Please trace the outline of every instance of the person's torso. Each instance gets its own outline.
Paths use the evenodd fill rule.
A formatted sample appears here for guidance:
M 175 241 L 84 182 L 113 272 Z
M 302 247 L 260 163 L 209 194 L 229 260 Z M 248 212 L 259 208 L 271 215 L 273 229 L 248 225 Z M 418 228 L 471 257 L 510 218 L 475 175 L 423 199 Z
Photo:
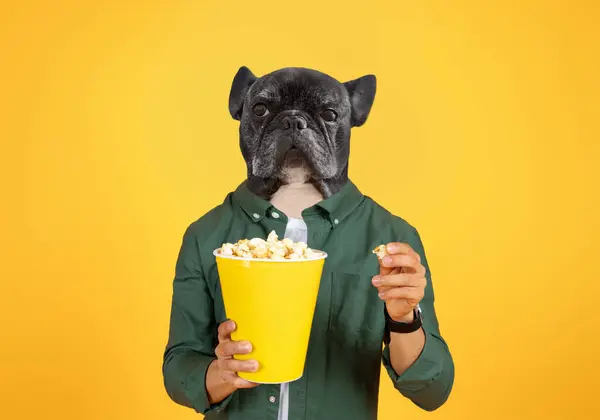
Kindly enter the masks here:
M 398 234 L 379 207 L 367 198 L 355 212 L 338 223 L 317 215 L 305 217 L 307 242 L 309 247 L 327 252 L 328 256 L 325 263 L 315 310 L 303 377 L 289 384 L 289 420 L 316 420 L 336 418 L 364 420 L 376 418 L 381 361 L 382 342 L 384 331 L 383 304 L 371 282 L 373 276 L 379 273 L 378 261 L 371 251 L 377 245 L 399 239 Z M 221 215 L 213 215 L 213 223 L 218 223 L 200 246 L 204 274 L 214 300 L 214 312 L 217 325 L 226 319 L 217 269 L 212 251 L 225 242 L 234 243 L 243 238 L 266 237 L 271 230 L 275 230 L 279 237 L 284 237 L 287 225 L 287 218 L 275 210 L 255 221 L 233 203 L 228 208 L 216 209 Z M 255 388 L 238 390 L 224 411 L 208 415 L 207 419 L 251 420 L 255 419 L 278 420 L 280 385 L 259 385 Z

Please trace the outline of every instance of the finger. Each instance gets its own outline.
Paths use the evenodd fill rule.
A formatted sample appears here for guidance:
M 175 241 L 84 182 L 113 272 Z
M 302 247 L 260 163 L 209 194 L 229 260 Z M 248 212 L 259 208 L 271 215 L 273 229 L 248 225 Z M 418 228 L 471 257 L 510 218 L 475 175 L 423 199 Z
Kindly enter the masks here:
M 389 255 L 404 254 L 412 254 L 419 255 L 412 248 L 411 246 L 405 243 L 395 242 L 391 242 L 386 245 L 386 250 Z M 419 258 L 420 260 L 420 255 Z
M 243 379 L 239 377 L 236 373 L 230 371 L 226 371 L 220 376 L 224 381 L 230 384 L 237 389 L 244 388 L 252 388 L 260 385 Z
M 411 246 L 405 243 L 395 242 L 391 242 L 386 245 L 386 253 L 389 255 L 406 254 L 410 255 L 414 255 L 416 259 L 420 262 L 421 261 L 421 257 L 418 253 L 413 250 Z M 380 270 L 380 274 L 383 275 L 389 274 L 395 272 L 399 272 L 403 270 L 402 268 L 387 267 L 383 262 L 383 259 L 379 259 Z
M 413 302 L 420 302 L 424 296 L 424 292 L 423 288 L 419 287 L 396 287 L 379 293 L 379 297 L 383 300 L 398 299 L 404 299 Z
M 382 260 L 379 261 L 380 266 L 380 270 L 379 275 L 382 276 L 390 274 L 395 272 L 399 272 L 399 269 L 394 268 L 390 268 L 386 267 L 382 264 Z
M 247 388 L 253 388 L 259 385 L 258 383 L 254 383 L 246 380 L 238 376 L 235 380 L 233 384 L 236 388 L 240 389 Z
M 393 287 L 377 287 L 377 292 L 380 293 L 384 292 L 391 289 Z
M 421 261 L 421 256 L 417 252 L 413 250 L 411 246 L 405 243 L 395 242 L 391 242 L 386 246 L 386 250 L 388 255 L 397 255 L 402 254 L 413 255 L 417 259 L 420 264 Z M 383 267 L 387 267 L 381 259 L 380 263 Z M 390 271 L 388 269 L 387 272 L 383 274 L 386 274 Z
M 220 362 L 220 366 L 224 371 L 235 372 L 256 372 L 260 366 L 256 360 L 244 360 L 228 359 L 224 359 Z
M 403 273 L 393 273 L 391 274 L 374 276 L 372 280 L 372 284 L 376 287 L 396 287 L 411 286 L 415 287 L 417 286 L 421 286 L 423 282 L 423 277 L 419 275 L 415 274 Z
M 418 259 L 415 254 L 396 254 L 385 256 L 382 260 L 382 266 L 389 268 L 395 267 L 393 268 L 406 268 L 410 269 L 415 272 L 418 272 L 422 267 Z
M 227 320 L 219 325 L 218 330 L 218 338 L 219 342 L 224 341 L 230 339 L 230 335 L 234 330 L 235 332 L 236 326 L 235 322 L 231 320 Z
M 226 341 L 219 344 L 215 350 L 215 354 L 220 358 L 227 358 L 237 354 L 249 354 L 252 350 L 252 346 L 250 342 L 246 341 Z

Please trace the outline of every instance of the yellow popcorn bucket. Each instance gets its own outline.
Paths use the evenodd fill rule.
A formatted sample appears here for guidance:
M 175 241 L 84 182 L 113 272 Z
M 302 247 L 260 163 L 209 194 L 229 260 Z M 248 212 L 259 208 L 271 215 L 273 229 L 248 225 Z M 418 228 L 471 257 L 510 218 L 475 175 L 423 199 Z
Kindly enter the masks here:
M 215 254 L 226 314 L 228 318 L 236 322 L 237 328 L 232 334 L 232 340 L 239 341 L 248 340 L 254 348 L 250 354 L 234 356 L 240 360 L 256 360 L 260 364 L 257 372 L 240 372 L 239 376 L 254 383 L 269 384 L 289 382 L 299 379 L 303 374 L 309 339 L 324 262 L 327 254 L 321 251 L 314 251 L 319 254 L 312 259 L 291 260 L 250 259 L 232 256 L 220 255 L 216 249 Z

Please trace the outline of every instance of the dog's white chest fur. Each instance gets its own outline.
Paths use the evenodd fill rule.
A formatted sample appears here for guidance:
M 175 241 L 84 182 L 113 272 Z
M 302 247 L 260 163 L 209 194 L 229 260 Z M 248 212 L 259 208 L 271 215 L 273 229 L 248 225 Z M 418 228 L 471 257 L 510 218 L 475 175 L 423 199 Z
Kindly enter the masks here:
M 302 218 L 302 211 L 307 208 L 311 207 L 322 200 L 323 197 L 316 187 L 306 181 L 306 173 L 299 169 L 297 173 L 289 173 L 287 179 L 287 183 L 281 186 L 275 193 L 270 200 L 271 204 L 286 214 L 287 218 Z

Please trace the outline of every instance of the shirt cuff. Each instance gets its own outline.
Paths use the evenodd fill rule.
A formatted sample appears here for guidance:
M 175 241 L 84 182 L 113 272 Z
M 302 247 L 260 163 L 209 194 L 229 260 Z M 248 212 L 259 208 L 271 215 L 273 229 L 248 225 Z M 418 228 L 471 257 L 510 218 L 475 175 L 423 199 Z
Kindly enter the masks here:
M 220 402 L 212 405 L 210 403 L 206 386 L 206 377 L 209 365 L 216 359 L 208 357 L 204 357 L 192 370 L 187 377 L 184 386 L 184 391 L 187 397 L 193 404 L 196 411 L 201 414 L 205 415 L 214 411 L 218 412 L 222 411 L 226 408 L 233 396 L 233 393 Z
M 442 372 L 442 359 L 441 355 L 444 350 L 442 344 L 433 336 L 425 331 L 425 341 L 424 346 L 419 356 L 412 365 L 407 368 L 401 375 L 397 375 L 391 364 L 389 344 L 386 345 L 382 354 L 382 362 L 396 389 L 403 393 L 408 393 L 417 392 L 425 388 L 439 377 Z

